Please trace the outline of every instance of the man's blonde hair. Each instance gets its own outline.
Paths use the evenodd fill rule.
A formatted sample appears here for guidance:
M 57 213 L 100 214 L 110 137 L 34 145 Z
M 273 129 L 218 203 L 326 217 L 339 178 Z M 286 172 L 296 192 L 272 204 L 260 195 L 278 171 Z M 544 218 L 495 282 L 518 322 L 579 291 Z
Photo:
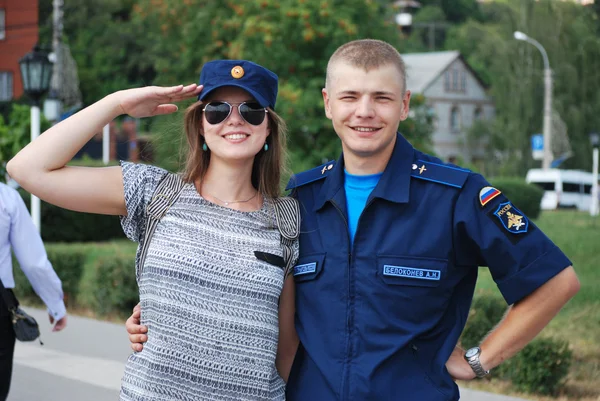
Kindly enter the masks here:
M 330 58 L 327 66 L 326 81 L 327 88 L 332 78 L 334 63 L 343 62 L 355 67 L 364 69 L 366 71 L 378 68 L 385 65 L 393 65 L 397 68 L 401 75 L 403 93 L 406 89 L 406 80 L 405 65 L 399 52 L 393 46 L 386 42 L 373 39 L 362 39 L 349 42 L 339 47 Z

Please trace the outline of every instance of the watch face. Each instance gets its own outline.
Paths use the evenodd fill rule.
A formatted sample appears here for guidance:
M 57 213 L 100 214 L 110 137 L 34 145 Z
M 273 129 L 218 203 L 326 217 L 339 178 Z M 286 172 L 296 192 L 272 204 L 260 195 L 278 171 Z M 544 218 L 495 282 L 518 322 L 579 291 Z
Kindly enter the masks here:
M 469 358 L 473 357 L 474 356 L 479 353 L 479 348 L 472 348 L 468 350 L 467 350 L 465 354 L 466 357 Z

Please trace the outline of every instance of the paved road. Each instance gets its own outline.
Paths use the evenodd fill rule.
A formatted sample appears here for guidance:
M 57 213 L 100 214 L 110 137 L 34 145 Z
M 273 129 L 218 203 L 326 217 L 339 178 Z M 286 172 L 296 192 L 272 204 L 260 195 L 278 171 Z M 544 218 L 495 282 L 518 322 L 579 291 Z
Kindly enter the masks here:
M 44 311 L 26 308 L 40 323 L 44 346 L 40 346 L 38 342 L 28 343 L 17 343 L 11 393 L 7 401 L 102 401 L 118 399 L 120 382 L 125 362 L 130 352 L 128 342 L 123 325 L 108 323 L 69 315 L 68 327 L 61 333 L 51 333 L 47 317 Z M 524 400 L 469 390 L 461 390 L 461 401 L 522 401 Z

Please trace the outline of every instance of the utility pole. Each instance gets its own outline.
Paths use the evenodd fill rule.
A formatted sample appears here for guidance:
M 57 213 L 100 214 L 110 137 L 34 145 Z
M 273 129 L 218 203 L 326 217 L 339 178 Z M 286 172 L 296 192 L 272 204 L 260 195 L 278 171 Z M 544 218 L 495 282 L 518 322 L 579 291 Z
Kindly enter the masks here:
M 551 164 L 553 160 L 552 147 L 552 88 L 553 84 L 552 79 L 552 72 L 546 50 L 544 48 L 538 41 L 519 31 L 515 31 L 513 34 L 516 40 L 525 41 L 535 46 L 540 52 L 543 58 L 544 70 L 544 97 L 543 120 L 543 136 L 544 146 L 543 150 L 544 154 L 542 162 L 542 169 L 546 170 L 551 168 Z

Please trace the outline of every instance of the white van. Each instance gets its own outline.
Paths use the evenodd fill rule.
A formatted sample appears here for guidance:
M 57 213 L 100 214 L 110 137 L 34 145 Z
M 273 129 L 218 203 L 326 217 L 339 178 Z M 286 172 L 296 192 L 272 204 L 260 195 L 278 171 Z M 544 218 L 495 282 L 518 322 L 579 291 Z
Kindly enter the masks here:
M 574 208 L 584 211 L 589 211 L 591 202 L 591 193 L 593 178 L 592 173 L 579 170 L 541 169 L 532 169 L 527 172 L 526 182 L 536 184 L 544 190 L 544 195 L 542 199 L 541 206 L 542 210 L 552 210 L 560 208 Z

